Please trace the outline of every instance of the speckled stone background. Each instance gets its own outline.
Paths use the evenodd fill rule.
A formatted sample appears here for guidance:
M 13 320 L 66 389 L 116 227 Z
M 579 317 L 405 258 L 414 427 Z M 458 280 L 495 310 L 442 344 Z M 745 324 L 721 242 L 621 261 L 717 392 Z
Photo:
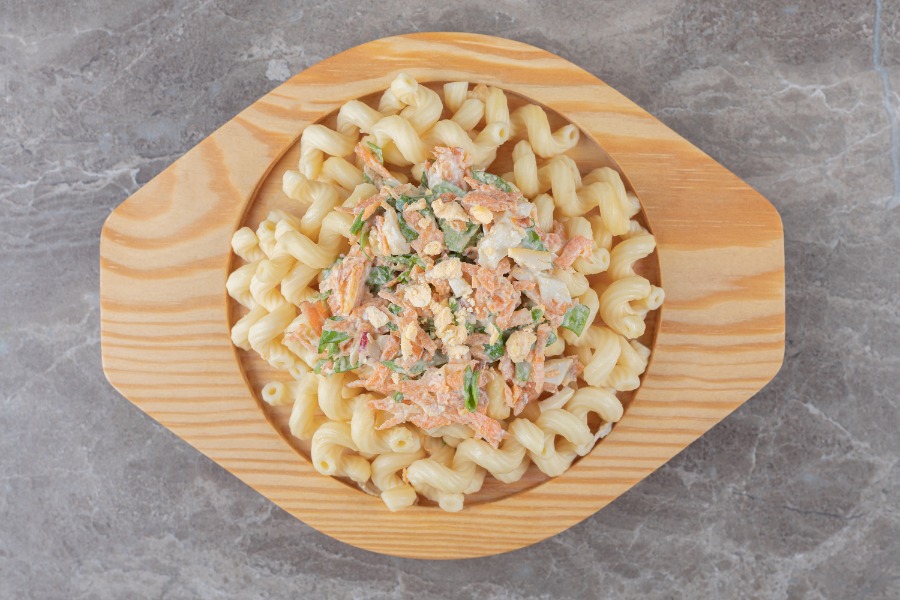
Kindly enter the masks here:
M 781 1 L 487 2 L 263 3 L 235 2 L 0 0 L 0 502 L 0 598 L 649 598 L 900 598 L 900 418 L 897 405 L 900 364 L 900 101 L 900 1 Z M 291 518 L 145 416 L 106 384 L 99 361 L 98 242 L 102 221 L 119 202 L 252 101 L 294 73 L 348 47 L 389 34 L 429 30 L 468 30 L 519 39 L 555 52 L 601 77 L 762 191 L 781 211 L 786 232 L 788 333 L 785 366 L 771 385 L 664 467 L 600 513 L 559 536 L 509 555 L 468 561 L 424 562 L 379 556 L 338 543 Z

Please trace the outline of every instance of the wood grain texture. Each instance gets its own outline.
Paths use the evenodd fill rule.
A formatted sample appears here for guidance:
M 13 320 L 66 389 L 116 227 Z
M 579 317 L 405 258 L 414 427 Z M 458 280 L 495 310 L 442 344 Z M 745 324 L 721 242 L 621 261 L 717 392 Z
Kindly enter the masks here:
M 603 82 L 557 56 L 518 42 L 473 34 L 433 33 L 385 38 L 351 49 L 306 70 L 254 103 L 125 201 L 108 219 L 101 238 L 101 333 L 104 370 L 113 385 L 141 409 L 287 511 L 330 536 L 373 551 L 420 558 L 461 558 L 506 552 L 542 540 L 593 514 L 675 455 L 765 385 L 780 367 L 784 344 L 784 265 L 781 221 L 775 209 L 745 183 Z M 559 478 L 527 480 L 523 490 L 486 491 L 461 513 L 449 514 L 427 505 L 392 514 L 378 500 L 313 470 L 300 447 L 284 434 L 284 413 L 263 408 L 254 393 L 267 376 L 265 368 L 232 347 L 228 332 L 235 315 L 223 287 L 232 263 L 230 236 L 244 222 L 255 222 L 267 204 L 279 202 L 275 186 L 284 165 L 295 160 L 296 144 L 305 125 L 325 119 L 347 101 L 379 92 L 402 70 L 424 83 L 461 80 L 491 84 L 551 108 L 586 134 L 577 152 L 581 167 L 614 163 L 642 201 L 644 219 L 658 239 L 656 262 L 649 267 L 668 295 L 655 329 L 654 353 L 640 389 L 627 404 L 625 416 L 606 439 Z

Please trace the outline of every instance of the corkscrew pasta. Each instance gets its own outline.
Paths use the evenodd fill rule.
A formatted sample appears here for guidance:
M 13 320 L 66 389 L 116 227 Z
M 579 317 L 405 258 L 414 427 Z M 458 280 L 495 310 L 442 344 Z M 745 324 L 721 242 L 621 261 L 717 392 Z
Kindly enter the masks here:
M 295 210 L 272 212 L 255 227 L 240 227 L 231 240 L 238 263 L 224 285 L 242 312 L 230 331 L 233 344 L 243 351 L 255 352 L 281 375 L 258 390 L 263 403 L 290 408 L 289 433 L 309 444 L 311 465 L 323 475 L 346 478 L 396 512 L 428 499 L 446 511 L 462 511 L 466 497 L 481 490 L 487 476 L 509 485 L 521 479 L 531 468 L 556 477 L 608 435 L 625 410 L 616 393 L 637 389 L 651 350 L 637 339 L 645 334 L 647 313 L 661 307 L 665 293 L 634 268 L 656 250 L 656 239 L 634 219 L 641 206 L 614 169 L 603 167 L 583 173 L 569 153 L 579 142 L 579 129 L 570 124 L 554 130 L 544 109 L 530 103 L 511 111 L 505 93 L 499 88 L 462 81 L 445 83 L 438 92 L 400 73 L 374 106 L 353 99 L 338 110 L 335 130 L 317 123 L 302 131 L 298 167 L 283 174 L 283 191 Z M 489 170 L 504 146 L 513 169 L 501 177 Z

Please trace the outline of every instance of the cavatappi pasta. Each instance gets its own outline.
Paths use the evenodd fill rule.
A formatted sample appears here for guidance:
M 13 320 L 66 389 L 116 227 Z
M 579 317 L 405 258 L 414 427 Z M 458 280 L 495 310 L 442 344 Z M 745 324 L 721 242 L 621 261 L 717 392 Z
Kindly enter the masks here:
M 579 141 L 579 130 L 570 124 L 553 131 L 544 109 L 528 104 L 511 112 L 502 89 L 462 82 L 447 83 L 440 94 L 401 73 L 374 107 L 354 99 L 340 108 L 335 129 L 313 124 L 302 132 L 298 168 L 283 174 L 283 190 L 298 210 L 273 212 L 254 229 L 244 226 L 233 235 L 232 248 L 242 262 L 225 282 L 228 294 L 247 310 L 231 329 L 235 346 L 256 353 L 285 375 L 260 389 L 261 400 L 274 406 L 290 406 L 289 432 L 310 444 L 311 463 L 321 474 L 347 478 L 381 499 L 391 511 L 408 508 L 424 497 L 448 511 L 462 510 L 466 495 L 479 491 L 487 475 L 507 484 L 521 479 L 532 464 L 548 476 L 558 476 L 609 432 L 624 412 L 616 392 L 637 389 L 651 351 L 636 339 L 644 334 L 646 314 L 662 305 L 664 292 L 633 269 L 655 250 L 655 238 L 633 219 L 640 207 L 615 170 L 605 167 L 583 174 L 568 153 Z M 489 171 L 500 147 L 510 143 L 513 171 L 500 176 Z

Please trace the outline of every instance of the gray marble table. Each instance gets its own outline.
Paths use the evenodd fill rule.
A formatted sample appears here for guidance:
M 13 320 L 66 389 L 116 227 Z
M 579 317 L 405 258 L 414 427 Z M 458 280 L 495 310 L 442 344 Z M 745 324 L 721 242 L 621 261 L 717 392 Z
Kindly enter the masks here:
M 900 101 L 900 1 L 774 1 L 495 2 L 261 3 L 239 2 L 0 0 L 0 390 L 0 598 L 403 598 L 900 598 L 900 376 Z M 358 43 L 398 32 L 462 29 L 518 39 L 555 52 L 606 80 L 757 188 L 777 206 L 784 220 L 787 258 L 787 342 L 785 366 L 768 387 L 665 466 L 600 513 L 549 541 L 500 557 L 451 562 L 412 561 L 376 555 L 338 543 L 293 519 L 148 418 L 106 384 L 99 359 L 98 240 L 102 221 L 118 203 L 248 104 L 293 73 Z

